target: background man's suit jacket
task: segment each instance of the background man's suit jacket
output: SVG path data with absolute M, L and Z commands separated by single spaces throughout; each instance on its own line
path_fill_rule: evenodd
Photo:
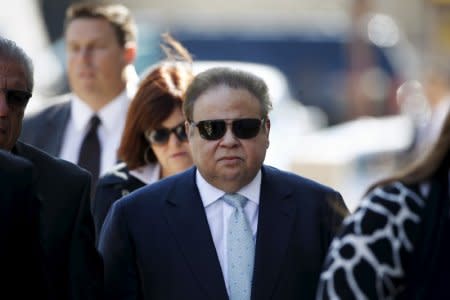
M 162 180 L 137 190 L 114 203 L 105 221 L 100 235 L 99 248 L 105 263 L 105 286 L 108 299 L 228 299 L 224 280 L 204 209 L 195 181 L 195 167 L 182 173 Z M 304 178 L 265 165 L 262 169 L 262 178 L 252 294 L 252 299 L 314 299 L 322 264 L 330 242 L 346 211 L 342 198 L 336 191 Z
M 26 143 L 34 146 L 54 156 L 58 156 L 61 149 L 65 131 L 70 117 L 71 109 L 70 95 L 63 95 L 57 104 L 52 105 L 41 111 L 35 114 L 25 117 L 23 123 L 21 135 L 19 139 Z
M 26 160 L 4 151 L 0 151 L 0 267 L 1 277 L 0 285 L 1 295 L 12 295 L 16 299 L 44 299 L 46 295 L 46 287 L 42 265 L 42 252 L 39 245 L 38 232 L 38 200 L 34 197 L 33 186 L 33 165 Z
M 92 217 L 90 210 L 90 176 L 88 172 L 71 163 L 53 157 L 27 144 L 17 142 L 12 152 L 31 161 L 35 167 L 36 179 L 36 195 L 40 202 L 40 232 L 41 246 L 43 247 L 45 268 L 50 286 L 50 294 L 49 299 L 99 299 L 102 294 L 102 288 L 103 274 L 101 258 L 95 248 L 95 235 Z

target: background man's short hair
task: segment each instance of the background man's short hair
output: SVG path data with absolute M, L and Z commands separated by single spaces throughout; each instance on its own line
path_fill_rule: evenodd
M 111 4 L 97 3 L 84 2 L 80 3 L 75 3 L 68 7 L 66 11 L 66 16 L 64 26 L 66 31 L 68 26 L 73 20 L 81 18 L 99 18 L 104 19 L 112 25 L 116 33 L 117 38 L 120 45 L 124 46 L 129 42 L 135 42 L 137 38 L 137 26 L 129 10 L 126 6 L 119 4 Z

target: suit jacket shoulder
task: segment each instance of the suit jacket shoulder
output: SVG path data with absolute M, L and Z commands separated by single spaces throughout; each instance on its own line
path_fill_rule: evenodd
M 33 167 L 33 165 L 27 160 L 23 158 L 18 156 L 12 155 L 6 151 L 0 150 L 0 162 L 1 170 L 2 174 L 11 174 L 26 173 L 30 171 Z
M 74 178 L 85 178 L 91 176 L 87 171 L 76 165 L 72 163 L 62 159 L 53 156 L 39 149 L 34 146 L 21 142 L 17 142 L 13 151 L 18 155 L 32 162 L 36 167 L 40 175 L 47 173 L 58 178 L 53 178 L 52 182 L 69 178 L 73 182 Z
M 108 187 L 113 186 L 117 188 L 126 188 L 130 193 L 137 182 L 141 183 L 141 187 L 144 183 L 132 175 L 131 175 L 129 170 L 125 163 L 121 162 L 114 167 L 103 176 L 98 181 L 97 185 L 104 188 Z
M 108 212 L 112 204 L 116 201 L 141 187 L 145 186 L 145 183 L 132 175 L 130 173 L 125 163 L 120 163 L 112 170 L 100 178 L 97 184 L 95 197 L 91 204 L 93 204 L 91 208 L 94 220 L 96 231 L 96 236 L 98 237 L 101 227 Z
M 291 172 L 281 170 L 271 166 L 265 165 L 262 168 L 263 175 L 267 180 L 272 181 L 276 184 L 281 184 L 285 189 L 288 185 L 296 189 L 309 189 L 317 191 L 332 192 L 337 192 L 332 188 L 327 186 L 313 180 Z
M 70 106 L 69 96 L 67 95 L 62 97 L 55 103 L 41 110 L 30 115 L 25 116 L 22 127 L 22 131 L 19 140 L 32 145 L 52 155 L 57 156 L 59 153 L 67 124 L 70 117 Z
M 192 167 L 184 171 L 175 175 L 164 178 L 158 181 L 143 187 L 129 195 L 123 198 L 130 198 L 126 201 L 134 202 L 138 203 L 144 201 L 148 197 L 153 197 L 158 200 L 152 202 L 164 202 L 170 200 L 177 201 L 171 197 L 171 192 L 176 189 L 180 188 L 186 191 L 190 191 L 193 189 L 197 189 L 195 183 L 195 167 Z M 132 205 L 131 203 L 126 205 Z

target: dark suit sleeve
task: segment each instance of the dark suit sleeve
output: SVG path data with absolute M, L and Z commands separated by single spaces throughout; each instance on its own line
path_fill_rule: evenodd
M 98 242 L 98 240 L 102 226 L 104 222 L 106 216 L 111 206 L 117 199 L 121 198 L 121 196 L 118 189 L 114 188 L 114 185 L 104 184 L 104 178 L 100 178 L 98 182 L 96 190 L 94 199 L 92 200 L 91 207 L 95 228 L 96 238 Z
M 0 151 L 0 188 L 2 192 L 0 196 L 0 260 L 2 279 L 2 293 L 7 294 L 13 293 L 17 299 L 33 298 L 44 299 L 46 292 L 46 283 L 43 268 L 42 251 L 40 247 L 38 229 L 39 201 L 35 196 L 33 176 L 33 165 L 28 161 Z
M 339 230 L 344 219 L 349 213 L 347 208 L 340 193 L 334 191 L 326 195 L 323 216 L 322 225 L 324 229 L 322 231 L 323 234 L 322 241 L 327 250 L 332 240 Z
M 71 269 L 70 276 L 71 288 L 69 292 L 72 299 L 103 299 L 103 267 L 101 258 L 95 247 L 95 234 L 94 227 L 90 210 L 90 177 L 86 174 L 83 178 L 80 204 L 72 237 L 70 249 L 70 257 L 69 268 Z
M 127 229 L 124 207 L 120 205 L 122 200 L 119 200 L 113 204 L 106 218 L 100 233 L 99 246 L 99 250 L 102 255 L 104 261 L 105 279 L 105 288 L 106 298 L 111 300 L 136 299 L 140 299 L 138 279 L 134 256 L 132 249 L 131 241 Z
M 40 200 L 37 196 L 35 190 L 35 185 L 34 180 L 28 185 L 29 186 L 24 188 L 24 198 L 29 199 L 26 211 L 28 221 L 26 222 L 25 226 L 31 228 L 31 230 L 29 230 L 30 240 L 29 248 L 25 247 L 27 252 L 25 257 L 29 256 L 32 261 L 26 272 L 32 281 L 31 287 L 34 288 L 35 293 L 38 293 L 42 295 L 48 295 L 48 276 L 45 272 L 43 253 L 39 238 L 39 228 L 40 224 L 39 222 Z M 33 298 L 39 298 L 34 293 Z M 32 279 L 30 274 L 35 274 Z

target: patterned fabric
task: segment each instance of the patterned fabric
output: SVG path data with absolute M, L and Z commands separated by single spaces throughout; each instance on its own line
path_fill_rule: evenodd
M 417 241 L 425 205 L 423 195 L 398 182 L 396 182 L 381 188 L 377 188 L 363 199 L 357 211 L 345 219 L 343 230 L 338 237 L 333 240 L 320 279 L 317 299 L 393 299 L 401 294 L 405 289 L 408 268 Z
M 225 194 L 222 199 L 236 209 L 230 217 L 228 225 L 227 242 L 228 268 L 228 272 L 229 296 L 230 300 L 249 300 L 251 295 L 251 290 L 253 271 L 255 247 L 253 239 L 252 231 L 247 218 L 243 209 L 247 202 L 247 198 L 238 194 Z

